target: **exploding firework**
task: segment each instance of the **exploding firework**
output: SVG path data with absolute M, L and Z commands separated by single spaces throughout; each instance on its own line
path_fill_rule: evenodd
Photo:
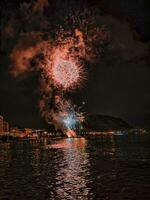
M 74 88 L 81 83 L 82 79 L 81 77 L 82 73 L 82 68 L 79 66 L 74 63 L 76 62 L 61 59 L 57 58 L 59 59 L 56 59 L 54 65 L 52 69 L 52 78 L 57 87 L 61 87 L 66 90 Z
M 81 125 L 84 120 L 84 116 L 82 112 L 80 112 L 78 108 L 74 105 L 72 105 L 70 100 L 61 99 L 63 98 L 61 97 L 57 97 L 56 103 L 57 101 L 57 107 L 55 111 L 52 116 L 53 116 L 52 120 L 55 125 L 56 125 L 55 128 L 57 129 L 61 129 L 64 133 L 68 135 L 67 133 L 72 133 L 75 137 L 75 132 L 80 132 L 81 128 L 82 130 L 82 125 Z
M 12 61 L 11 74 L 16 77 L 27 75 L 33 72 L 37 72 L 40 74 L 39 81 L 39 89 L 41 97 L 39 104 L 42 115 L 48 123 L 51 122 L 55 125 L 56 129 L 59 129 L 69 136 L 75 136 L 75 132 L 84 120 L 83 114 L 76 110 L 70 101 L 64 100 L 64 93 L 77 88 L 81 86 L 86 77 L 85 62 L 91 62 L 95 61 L 95 56 L 100 54 L 101 48 L 93 51 L 93 46 L 97 46 L 104 47 L 108 37 L 105 28 L 98 27 L 95 19 L 92 14 L 92 10 L 85 10 L 68 15 L 67 17 L 63 16 L 64 22 L 59 24 L 58 30 L 51 28 L 50 30 L 50 25 L 45 16 L 39 25 L 39 31 L 35 30 L 30 32 L 26 32 L 18 37 L 19 34 L 17 33 L 18 40 L 17 44 L 12 51 L 10 56 Z M 41 5 L 39 1 L 36 3 L 26 5 L 26 12 L 23 17 L 30 15 L 29 19 L 35 19 L 40 20 L 37 17 L 37 10 L 41 12 L 48 5 L 48 1 L 44 1 L 45 3 Z M 35 25 L 39 23 L 38 21 L 33 21 Z M 30 7 L 32 13 L 28 12 Z M 27 20 L 23 18 L 23 23 Z M 23 12 L 20 9 L 20 14 Z
M 64 117 L 63 121 L 66 127 L 70 129 L 75 129 L 75 127 L 77 122 L 76 115 L 75 117 L 73 113 L 70 113 L 72 114 L 65 116 L 67 117 Z
M 45 59 L 45 63 L 41 66 L 43 66 L 43 72 L 47 75 L 48 73 L 49 78 L 53 81 L 53 85 L 59 89 L 62 90 L 71 90 L 76 88 L 80 86 L 83 81 L 84 80 L 85 80 L 86 75 L 83 64 L 80 59 L 83 59 L 85 51 L 85 47 L 82 36 L 84 34 L 75 28 L 74 35 L 63 38 L 58 36 L 58 41 L 60 41 L 56 44 L 52 44 L 53 47 L 48 52 L 47 49 L 44 53 Z

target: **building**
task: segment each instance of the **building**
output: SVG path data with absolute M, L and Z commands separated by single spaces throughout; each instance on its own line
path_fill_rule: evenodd
M 11 127 L 10 130 L 10 135 L 13 137 L 20 138 L 25 137 L 25 135 L 23 131 L 16 127 Z
M 25 128 L 24 131 L 25 136 L 28 137 L 32 137 L 32 129 L 30 128 Z
M 9 126 L 8 122 L 4 121 L 3 122 L 3 131 L 5 132 L 9 132 Z
M 0 116 L 0 134 L 2 135 L 8 133 L 9 133 L 9 126 L 8 122 L 5 121 L 3 117 L 4 116 Z
M 3 123 L 4 119 L 3 121 L 3 116 L 0 116 L 0 134 L 2 134 L 4 132 L 3 127 Z

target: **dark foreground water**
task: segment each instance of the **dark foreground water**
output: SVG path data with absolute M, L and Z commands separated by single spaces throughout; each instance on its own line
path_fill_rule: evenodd
M 101 138 L 101 137 L 90 139 L 79 138 L 75 139 L 62 139 L 50 141 L 44 140 L 40 142 L 34 141 L 20 141 L 4 143 L 0 143 L 0 200 L 53 200 L 79 200 L 91 200 L 95 199 L 100 200 L 150 200 L 150 135 L 133 135 L 131 136 L 109 136 Z

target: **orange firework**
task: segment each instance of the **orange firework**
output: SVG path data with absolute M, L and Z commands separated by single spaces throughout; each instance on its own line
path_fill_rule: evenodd
M 47 20 L 42 21 L 42 23 L 37 22 L 35 23 L 40 25 L 40 29 L 37 32 L 37 29 L 32 31 L 19 34 L 17 45 L 13 49 L 10 56 L 12 63 L 10 71 L 13 76 L 18 77 L 25 77 L 31 73 L 38 72 L 39 78 L 39 89 L 41 97 L 39 104 L 42 115 L 48 123 L 52 122 L 56 128 L 62 130 L 69 137 L 75 137 L 75 131 L 81 129 L 81 125 L 84 120 L 84 115 L 74 108 L 76 107 L 70 103 L 72 102 L 65 99 L 65 93 L 71 90 L 76 89 L 82 85 L 87 75 L 87 73 L 84 65 L 88 62 L 95 62 L 96 57 L 100 57 L 101 53 L 108 42 L 109 36 L 106 27 L 98 25 L 97 21 L 99 21 L 96 14 L 98 11 L 93 8 L 89 10 L 85 9 L 71 13 L 65 17 L 65 14 L 63 17 L 63 23 L 58 23 L 58 29 L 51 27 L 51 23 L 49 24 Z M 33 14 L 35 14 L 35 20 L 37 17 L 37 12 L 41 13 L 48 4 L 47 0 L 42 1 L 38 0 L 36 4 L 31 5 Z M 25 23 L 25 18 L 22 23 Z
M 58 87 L 60 87 L 65 90 L 72 89 L 78 86 L 82 82 L 83 78 L 82 79 L 83 71 L 81 66 L 76 64 L 75 62 L 70 60 L 66 60 L 59 58 L 59 54 L 58 57 L 54 62 L 54 64 L 51 71 L 52 75 L 52 80 L 53 78 L 54 84 Z
M 85 49 L 83 38 L 79 30 L 75 30 L 74 36 L 68 37 L 64 39 L 65 38 L 58 38 L 58 44 L 52 44 L 54 45 L 51 51 L 51 52 L 46 51 L 45 57 L 47 61 L 43 68 L 46 74 L 49 74 L 48 78 L 52 79 L 54 86 L 62 90 L 68 90 L 73 89 L 81 85 L 82 82 L 85 78 L 85 72 L 83 68 L 82 64 L 80 60 L 84 57 Z

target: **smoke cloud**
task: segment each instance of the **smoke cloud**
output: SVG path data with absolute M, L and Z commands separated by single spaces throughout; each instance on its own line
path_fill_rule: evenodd
M 67 92 L 76 89 L 81 86 L 86 78 L 87 69 L 86 62 L 94 62 L 97 55 L 101 55 L 101 53 L 109 41 L 109 35 L 107 29 L 102 25 L 98 25 L 96 22 L 95 13 L 85 8 L 83 12 L 76 11 L 74 14 L 70 12 L 60 17 L 58 12 L 58 18 L 54 19 L 58 27 L 53 27 L 52 23 L 44 14 L 45 8 L 48 9 L 49 5 L 47 0 L 39 0 L 34 3 L 25 3 L 21 4 L 18 10 L 9 18 L 8 22 L 3 21 L 3 37 L 13 37 L 13 44 L 11 44 L 9 56 L 11 61 L 10 70 L 11 75 L 17 78 L 23 78 L 32 73 L 39 73 L 39 86 L 38 86 L 41 98 L 39 102 L 39 110 L 48 123 L 53 123 L 56 129 L 60 129 L 67 134 L 74 136 L 74 131 L 73 129 L 83 122 L 84 117 L 74 105 L 72 105 L 71 101 L 65 98 Z M 3 48 L 5 49 L 7 45 L 4 41 Z M 20 19 L 17 18 L 21 15 Z

